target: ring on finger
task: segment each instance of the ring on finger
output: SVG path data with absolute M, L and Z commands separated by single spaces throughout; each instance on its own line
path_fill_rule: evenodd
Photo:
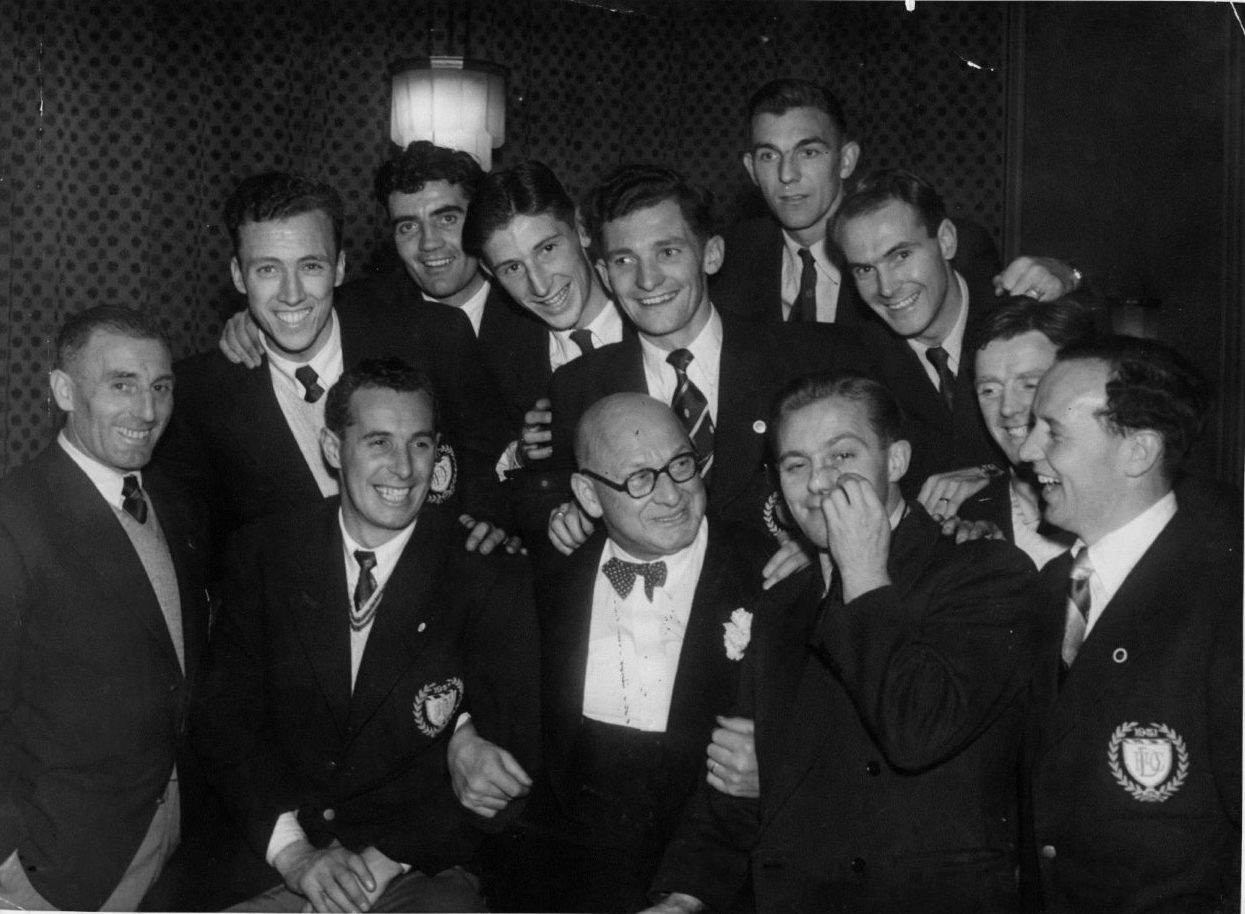
M 1040 290 L 1033 288 L 1031 288 L 1024 293 L 1025 295 L 1034 299 L 1040 301 L 1042 297 L 1042 294 Z

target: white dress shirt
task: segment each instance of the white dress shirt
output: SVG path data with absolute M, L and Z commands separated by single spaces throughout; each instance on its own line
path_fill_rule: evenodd
M 122 492 L 125 476 L 132 475 L 137 477 L 140 487 L 142 486 L 142 473 L 138 470 L 123 472 L 103 464 L 78 448 L 68 437 L 63 429 L 58 433 L 57 442 L 62 449 L 87 476 L 103 498 L 110 506 L 119 511 L 123 509 L 123 497 Z
M 455 306 L 441 300 L 425 296 L 431 300 L 452 307 L 458 307 L 470 321 L 475 335 L 479 336 L 482 319 L 490 289 L 490 283 L 484 280 L 477 291 L 463 305 Z
M 589 331 L 594 347 L 598 348 L 621 341 L 623 334 L 623 322 L 616 305 L 611 300 L 584 329 Z M 570 339 L 571 330 L 549 330 L 549 354 L 551 371 L 555 371 L 563 365 L 569 363 L 582 354 L 578 345 Z
M 268 368 L 279 406 L 322 495 L 327 497 L 338 493 L 337 480 L 330 472 L 323 459 L 320 446 L 320 433 L 324 427 L 325 406 L 328 389 L 337 382 L 344 371 L 340 327 L 334 312 L 330 317 L 330 335 L 326 343 L 308 363 L 295 362 L 276 351 L 265 335 L 263 342 L 267 356 Z M 295 372 L 306 363 L 318 374 L 318 384 L 327 392 L 314 403 L 306 403 L 304 386 L 295 378 Z
M 940 345 L 948 354 L 948 366 L 952 373 L 959 377 L 969 305 L 969 292 L 965 281 L 957 271 L 954 275 L 960 290 L 960 309 L 955 323 L 946 337 Z M 926 352 L 932 347 L 914 338 L 910 338 L 906 341 L 916 354 L 926 374 L 937 391 L 941 388 L 937 370 L 926 356 Z
M 717 426 L 720 367 L 723 333 L 721 317 L 712 305 L 709 320 L 693 342 L 687 347 L 694 358 L 687 368 L 688 376 L 706 398 L 711 418 Z M 671 403 L 677 388 L 677 375 L 674 368 L 667 360 L 670 352 L 655 345 L 640 335 L 646 381 L 649 395 L 667 404 Z
M 703 520 L 691 546 L 664 558 L 668 571 L 665 585 L 655 588 L 651 602 L 645 594 L 644 578 L 639 576 L 627 597 L 621 599 L 601 569 L 612 557 L 631 562 L 639 561 L 609 540 L 602 551 L 594 587 L 582 713 L 593 720 L 650 732 L 665 732 L 682 645 L 707 547 L 707 521 Z
M 826 246 L 824 241 L 807 246 L 814 259 L 816 280 L 815 293 L 817 322 L 833 322 L 836 315 L 841 283 L 841 273 L 826 255 Z M 803 262 L 799 256 L 799 250 L 805 246 L 791 236 L 784 229 L 783 234 L 784 243 L 781 272 L 781 297 L 784 320 L 788 318 L 798 298 L 803 270 Z
M 1169 492 L 1132 520 L 1104 536 L 1088 548 L 1089 558 L 1093 571 L 1090 577 L 1090 610 L 1086 622 L 1086 638 L 1107 608 L 1124 580 L 1176 513 L 1177 503 L 1175 493 Z M 1077 539 L 1077 547 L 1084 542 Z

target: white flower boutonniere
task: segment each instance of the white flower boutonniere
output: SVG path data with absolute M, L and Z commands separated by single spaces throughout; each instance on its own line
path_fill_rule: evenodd
M 750 642 L 751 632 L 752 614 L 741 607 L 733 611 L 729 622 L 723 623 L 724 631 L 724 644 L 727 657 L 734 662 L 742 659 L 745 650 Z

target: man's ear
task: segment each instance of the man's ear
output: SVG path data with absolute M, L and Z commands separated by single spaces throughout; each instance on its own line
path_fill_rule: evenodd
M 605 263 L 603 259 L 597 259 L 594 264 L 596 270 L 606 290 L 610 293 L 611 297 L 615 297 L 613 287 Z
M 342 250 L 338 252 L 335 271 L 334 288 L 339 286 L 344 282 L 346 260 L 345 251 Z
M 575 212 L 575 228 L 581 247 L 586 251 L 590 249 L 592 240 L 590 235 L 586 227 L 586 224 L 578 207 Z
M 1124 443 L 1124 474 L 1134 478 L 1146 475 L 1161 464 L 1165 449 L 1162 436 L 1156 431 L 1145 429 L 1129 433 Z
M 758 184 L 755 172 L 753 153 L 749 151 L 743 154 L 742 161 L 744 167 L 754 185 Z
M 944 260 L 951 261 L 954 257 L 958 247 L 958 240 L 956 228 L 949 218 L 945 218 L 938 228 L 937 237 L 941 253 Z
M 853 174 L 858 163 L 861 150 L 859 144 L 854 141 L 847 141 L 840 148 L 839 179 L 846 180 Z
M 911 456 L 911 444 L 906 440 L 901 439 L 891 443 L 888 448 L 887 459 L 888 481 L 892 483 L 898 483 L 908 470 Z
M 76 389 L 75 383 L 68 373 L 60 369 L 53 369 L 49 375 L 49 382 L 55 401 L 60 409 L 66 412 L 72 412 L 75 408 L 75 402 L 74 393 Z
M 599 519 L 603 514 L 603 507 L 600 502 L 593 482 L 587 477 L 579 473 L 573 473 L 571 477 L 571 485 L 572 491 L 581 508 L 593 519 Z
M 237 291 L 245 295 L 247 291 L 241 266 L 236 256 L 231 258 L 230 265 L 231 274 L 234 285 Z
M 720 235 L 713 235 L 706 243 L 702 255 L 702 267 L 705 275 L 714 275 L 719 271 L 724 261 L 725 251 L 725 241 Z
M 341 442 L 337 435 L 326 427 L 321 430 L 320 437 L 321 449 L 325 460 L 331 468 L 340 472 L 341 468 L 340 455 Z

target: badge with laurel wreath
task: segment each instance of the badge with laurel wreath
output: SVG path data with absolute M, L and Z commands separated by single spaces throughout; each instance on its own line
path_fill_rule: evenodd
M 1108 746 L 1108 766 L 1116 782 L 1138 801 L 1150 803 L 1167 801 L 1183 784 L 1189 772 L 1189 754 L 1183 738 L 1168 725 L 1151 722 L 1148 727 L 1141 727 L 1138 722 L 1125 722 L 1114 730 Z

